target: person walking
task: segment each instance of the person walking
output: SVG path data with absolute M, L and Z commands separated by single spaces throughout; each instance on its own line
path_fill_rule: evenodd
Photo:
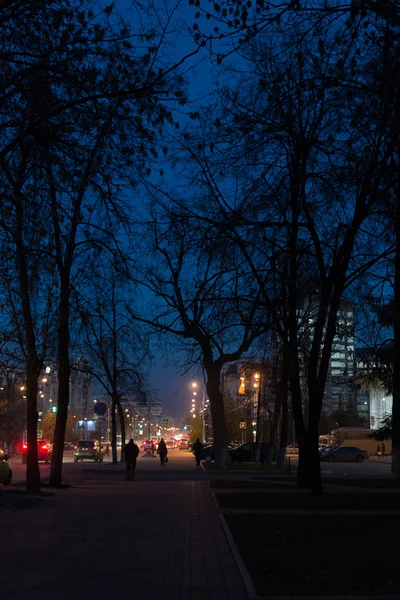
M 160 464 L 161 466 L 165 466 L 166 458 L 167 458 L 168 450 L 163 438 L 162 437 L 158 446 L 157 453 L 160 457 Z
M 381 447 L 381 451 L 382 457 L 385 457 L 386 453 L 385 445 L 382 441 Z
M 377 456 L 380 457 L 381 455 L 381 448 L 379 444 L 377 446 Z
M 200 466 L 200 462 L 202 458 L 203 448 L 203 446 L 199 439 L 200 438 L 197 438 L 195 443 L 193 444 L 192 449 L 194 453 L 197 467 L 198 466 Z
M 126 480 L 129 481 L 129 480 L 133 481 L 135 477 L 136 462 L 139 454 L 139 447 L 135 444 L 133 439 L 130 439 L 129 443 L 124 446 L 124 453 L 126 469 Z

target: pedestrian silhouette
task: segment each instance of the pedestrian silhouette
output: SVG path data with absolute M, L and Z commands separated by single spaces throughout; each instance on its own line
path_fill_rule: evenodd
M 383 443 L 382 442 L 381 448 L 381 452 L 383 457 L 385 456 L 385 452 L 386 452 L 385 448 L 385 444 Z
M 377 456 L 381 456 L 381 448 L 379 444 L 378 443 L 377 450 Z
M 202 458 L 203 448 L 203 446 L 198 437 L 196 441 L 193 445 L 192 449 L 194 452 L 195 457 L 197 466 L 200 466 L 200 462 Z
M 160 457 L 160 462 L 161 466 L 164 466 L 168 452 L 168 449 L 162 437 L 158 446 L 157 453 Z
M 126 481 L 132 480 L 131 481 L 135 479 L 135 473 L 137 457 L 139 454 L 139 447 L 135 444 L 133 439 L 130 439 L 129 443 L 125 445 L 123 450 L 125 459 L 126 471 Z

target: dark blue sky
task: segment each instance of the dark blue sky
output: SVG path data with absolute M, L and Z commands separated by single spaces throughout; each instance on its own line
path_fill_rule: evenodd
M 157 399 L 165 404 L 166 412 L 170 411 L 173 416 L 176 411 L 180 412 L 184 405 L 190 413 L 191 390 L 190 385 L 195 379 L 199 384 L 204 385 L 201 375 L 194 373 L 183 375 L 170 358 L 167 367 L 161 352 L 157 348 L 153 347 L 156 358 L 153 365 L 148 374 L 148 385 L 152 393 L 156 395 Z M 214 83 L 219 71 L 219 67 L 213 67 L 209 60 L 205 50 L 201 54 L 189 60 L 182 68 L 189 83 L 189 99 L 200 104 L 208 103 L 212 94 Z M 195 9 L 189 5 L 189 0 L 183 0 L 175 12 L 175 31 L 168 38 L 171 43 L 170 56 L 177 61 L 194 50 L 196 46 L 189 32 L 189 27 L 195 22 Z M 129 8 L 131 4 L 130 0 L 115 0 L 116 10 L 123 10 L 125 18 L 129 19 L 134 30 L 136 18 L 135 12 Z M 187 112 L 193 111 L 193 105 L 187 107 Z M 185 118 L 184 112 L 182 118 L 183 122 Z

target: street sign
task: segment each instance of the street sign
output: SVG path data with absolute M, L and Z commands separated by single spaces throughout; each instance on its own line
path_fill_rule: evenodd
M 152 402 L 150 405 L 150 412 L 151 416 L 160 416 L 160 418 L 162 414 L 162 410 L 163 406 L 161 402 Z
M 94 406 L 94 411 L 97 415 L 102 416 L 106 414 L 107 410 L 107 404 L 104 402 L 97 402 Z
M 42 430 L 37 430 L 37 438 L 40 439 L 43 437 L 43 433 Z
M 244 429 L 245 431 L 246 427 L 246 422 L 240 422 L 240 429 Z
M 96 429 L 96 425 L 94 421 L 88 421 L 82 420 L 84 421 L 78 421 L 75 425 L 76 432 L 77 431 L 95 431 Z
M 170 423 L 170 418 L 168 417 L 165 417 L 161 418 L 161 426 L 164 427 L 168 427 Z

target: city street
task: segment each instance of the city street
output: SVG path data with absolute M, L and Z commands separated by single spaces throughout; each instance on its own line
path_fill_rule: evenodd
M 161 470 L 158 457 L 145 457 L 143 452 L 140 453 L 137 464 L 137 480 L 150 480 L 155 477 L 158 479 L 166 477 L 170 480 L 186 480 L 206 476 L 202 468 L 196 470 L 194 457 L 191 452 L 180 450 L 170 450 L 168 455 L 169 461 L 164 470 Z M 81 481 L 85 479 L 95 479 L 104 472 L 111 474 L 121 474 L 122 465 L 111 465 L 111 457 L 105 457 L 103 463 L 96 463 L 89 461 L 74 463 L 72 452 L 66 452 L 64 456 L 63 476 L 68 480 L 75 481 Z M 21 464 L 21 457 L 17 455 L 11 458 L 11 462 L 13 473 L 13 485 L 25 481 L 26 465 Z M 49 478 L 50 466 L 40 462 L 40 469 L 42 480 L 45 481 Z
M 165 477 L 175 480 L 191 480 L 194 476 L 198 477 L 199 473 L 194 471 L 194 457 L 190 452 L 181 450 L 169 450 L 169 462 L 164 471 L 160 470 L 158 457 L 145 457 L 142 451 L 139 456 L 137 467 L 137 480 L 152 480 L 155 475 L 157 479 Z M 380 478 L 390 477 L 391 467 L 390 463 L 373 459 L 360 463 L 321 463 L 321 472 L 324 477 L 335 477 L 344 476 L 365 478 L 374 477 Z M 111 464 L 110 457 L 105 457 L 103 463 L 96 463 L 89 461 L 73 463 L 73 452 L 65 452 L 63 473 L 66 480 L 79 481 L 86 479 L 96 479 L 97 475 L 105 471 L 112 473 L 118 472 L 122 468 Z M 21 456 L 15 456 L 11 461 L 13 472 L 13 484 L 24 482 L 26 466 L 21 464 Z M 50 465 L 40 464 L 41 477 L 44 482 L 49 477 Z M 296 473 L 298 458 L 291 458 L 291 473 Z M 275 471 L 262 471 L 263 476 L 274 475 Z M 233 471 L 229 471 L 229 476 L 244 475 Z M 254 471 L 248 471 L 245 475 L 254 476 Z M 209 474 L 212 478 L 213 474 L 211 470 Z M 203 468 L 200 472 L 204 475 Z
M 162 468 L 158 459 L 139 456 L 135 481 L 126 481 L 123 465 L 81 463 L 73 464 L 68 456 L 64 467 L 67 480 L 83 479 L 68 490 L 57 490 L 53 496 L 44 499 L 32 508 L 3 514 L 1 529 L 3 543 L 7 557 L 0 567 L 1 596 L 10 600 L 19 600 L 25 597 L 31 600 L 91 600 L 95 598 L 132 598 L 139 600 L 245 600 L 247 596 L 242 580 L 213 502 L 204 469 L 196 466 L 192 453 L 177 450 L 169 452 L 169 463 Z M 42 466 L 43 476 L 48 472 L 48 466 Z

